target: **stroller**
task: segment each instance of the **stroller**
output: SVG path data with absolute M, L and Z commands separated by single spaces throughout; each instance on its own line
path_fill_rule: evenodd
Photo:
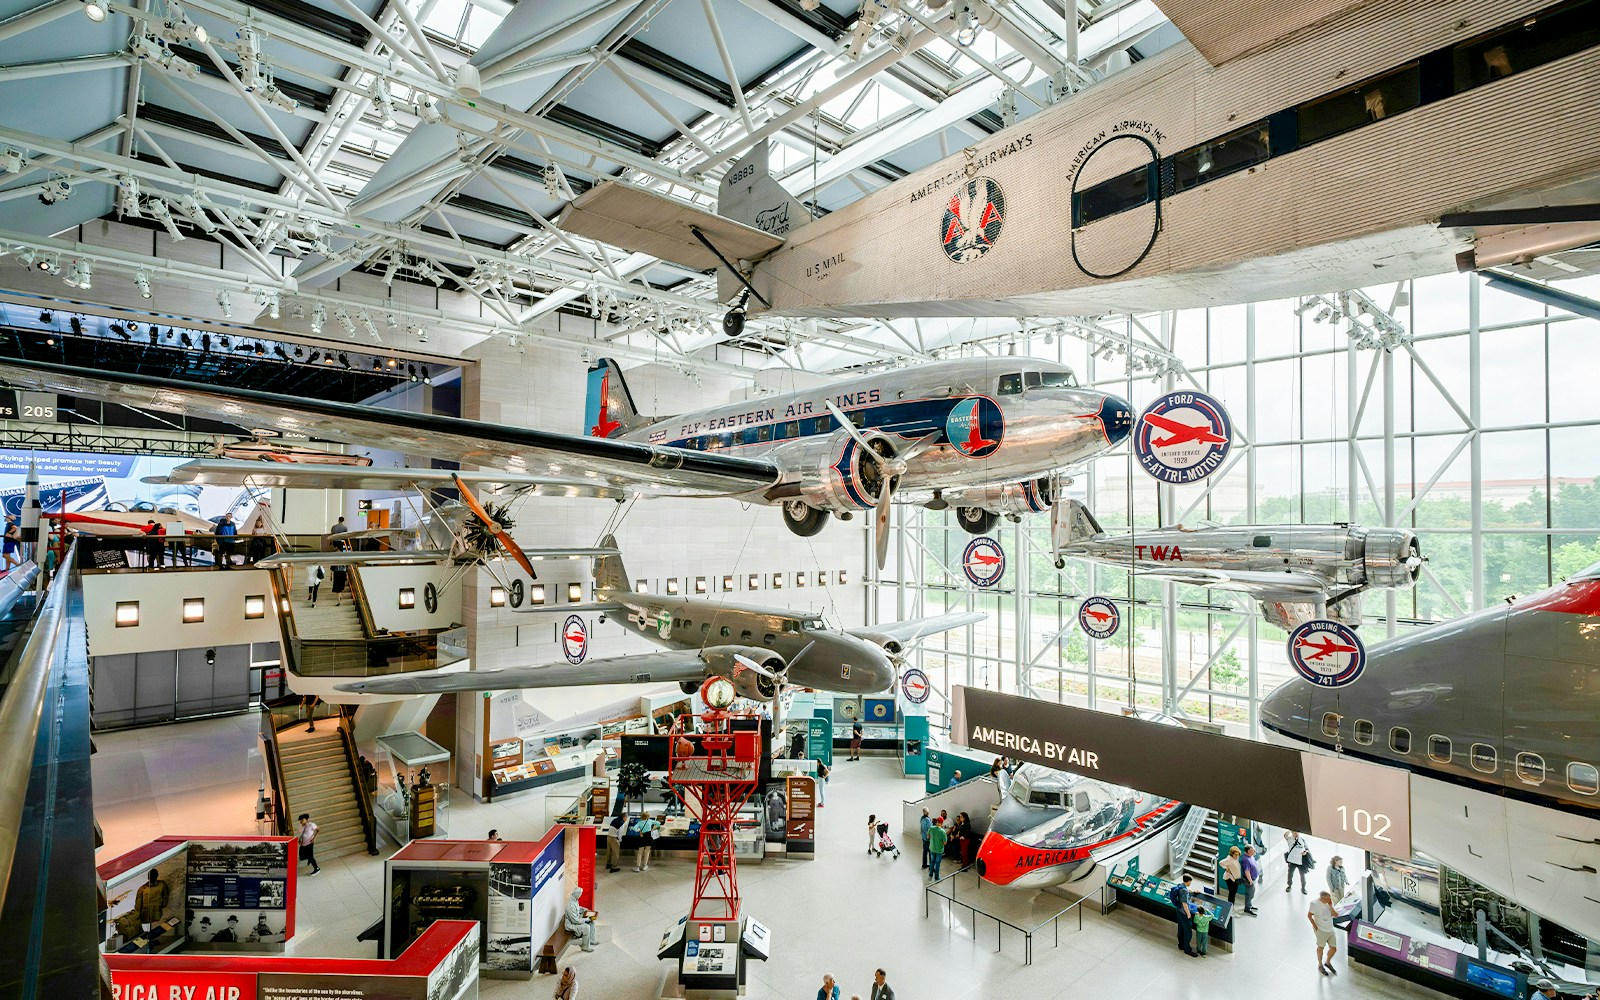
M 880 858 L 886 853 L 892 853 L 894 859 L 898 859 L 901 853 L 889 831 L 889 823 L 881 822 L 876 825 L 877 841 L 875 855 Z

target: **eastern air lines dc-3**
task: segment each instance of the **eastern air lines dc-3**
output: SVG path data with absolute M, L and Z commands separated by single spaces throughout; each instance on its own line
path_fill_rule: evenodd
M 747 502 L 780 505 L 786 525 L 799 536 L 818 533 L 831 513 L 844 519 L 859 511 L 875 511 L 878 563 L 883 564 L 891 502 L 918 502 L 939 510 L 955 507 L 961 527 L 977 535 L 990 529 L 999 517 L 1051 510 L 1054 473 L 1104 453 L 1127 437 L 1135 418 L 1126 399 L 1081 387 L 1068 367 L 1035 359 L 1006 357 L 956 360 L 839 380 L 817 388 L 662 417 L 640 415 L 616 363 L 602 358 L 589 369 L 583 433 L 573 434 L 242 389 L 213 387 L 135 373 L 116 373 L 21 359 L 0 360 L 0 378 L 12 386 L 73 395 L 306 436 L 461 462 L 481 469 L 461 479 L 493 484 L 500 473 L 523 488 L 563 488 L 568 495 L 620 497 L 628 493 L 731 497 Z M 222 484 L 260 472 L 260 463 L 201 460 L 175 469 L 168 481 Z M 323 487 L 363 471 L 307 464 L 274 468 L 278 478 L 313 477 Z

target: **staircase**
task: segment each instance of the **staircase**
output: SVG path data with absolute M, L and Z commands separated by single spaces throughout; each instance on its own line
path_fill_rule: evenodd
M 309 733 L 300 728 L 278 733 L 278 751 L 287 793 L 287 804 L 294 830 L 298 831 L 297 815 L 308 812 L 320 830 L 315 844 L 318 863 L 367 849 L 359 804 L 344 745 L 335 720 L 320 720 L 316 733 Z
M 325 584 L 322 599 L 314 606 L 304 599 L 303 591 L 292 600 L 293 620 L 297 636 L 302 639 L 338 639 L 362 641 L 366 639 L 355 599 L 348 592 L 337 604 L 326 591 L 329 584 Z
M 1198 811 L 1204 815 L 1204 820 L 1184 862 L 1183 871 L 1193 875 L 1197 881 L 1215 887 L 1217 883 L 1218 873 L 1218 845 L 1216 815 L 1213 811 L 1191 806 L 1191 810 Z

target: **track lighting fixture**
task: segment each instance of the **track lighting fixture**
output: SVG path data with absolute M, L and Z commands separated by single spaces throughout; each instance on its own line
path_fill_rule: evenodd
M 52 275 L 58 275 L 62 272 L 59 257 L 52 253 L 45 253 L 39 255 L 36 266 L 39 270 Z
M 131 340 L 131 335 L 121 324 L 112 322 L 108 326 L 108 330 L 117 337 L 126 341 Z
M 382 128 L 391 130 L 399 130 L 400 124 L 394 115 L 393 102 L 386 83 L 383 79 L 379 78 L 374 81 L 369 93 L 375 112 L 379 117 Z
M 393 329 L 397 328 L 398 324 L 396 317 L 392 313 L 386 315 L 386 328 Z
M 185 240 L 185 236 L 179 229 L 166 201 L 159 198 L 152 198 L 145 204 L 152 218 L 163 226 L 175 242 Z
M 258 342 L 252 345 L 252 349 L 255 355 L 259 357 L 266 355 L 266 349 L 262 343 Z
M 42 310 L 39 314 L 39 323 L 48 325 L 53 323 L 53 312 L 49 310 Z
M 178 339 L 184 348 L 189 349 L 195 348 L 195 343 L 189 332 L 181 332 Z
M 139 180 L 134 176 L 125 174 L 118 177 L 117 182 L 117 211 L 120 216 L 135 218 L 141 217 Z
M 231 294 L 225 289 L 218 292 L 216 298 L 218 305 L 222 311 L 224 318 L 232 318 Z
M 383 276 L 383 280 L 386 285 L 392 285 L 394 279 L 399 265 L 399 253 L 391 253 L 388 258 Z
M 298 109 L 298 102 L 282 91 L 275 82 L 270 81 L 259 91 L 262 99 L 282 110 L 293 114 Z
M 311 317 L 310 326 L 311 330 L 314 335 L 320 335 L 327 318 L 326 309 L 321 303 L 317 303 L 314 307 Z
M 418 380 L 418 376 L 416 368 L 414 364 L 407 364 L 407 370 L 410 382 L 415 382 Z
M 425 365 L 420 368 L 422 378 L 422 382 L 426 385 L 431 385 L 432 383 L 431 374 Z
M 86 290 L 90 289 L 92 285 L 92 263 L 87 260 L 74 259 L 67 265 L 67 272 L 63 279 L 68 286 Z
M 318 351 L 311 351 L 305 362 L 309 364 L 316 364 L 321 357 L 321 353 Z
M 37 254 L 32 248 L 22 247 L 17 251 L 17 261 L 26 267 L 31 266 L 36 262 Z
M 173 41 L 183 42 L 192 40 L 202 45 L 209 41 L 209 33 L 205 28 L 188 19 L 182 7 L 174 0 L 168 0 L 164 20 L 164 31 L 167 38 Z
M 27 166 L 27 159 L 21 150 L 9 147 L 0 150 L 0 171 L 9 174 L 21 174 Z
M 351 363 L 347 354 L 342 352 L 338 356 L 338 361 L 344 368 L 348 369 L 352 367 Z
M 134 280 L 141 297 L 145 299 L 152 298 L 150 279 L 147 273 L 142 270 L 138 270 L 135 275 Z
M 191 222 L 208 234 L 215 234 L 219 228 L 211 219 L 207 213 L 203 197 L 189 195 L 179 200 L 176 207 L 179 213 L 183 215 Z
M 108 8 L 106 0 L 84 0 L 84 13 L 93 22 L 100 23 L 105 21 L 108 15 Z
M 352 334 L 356 331 L 354 321 L 348 312 L 344 308 L 336 309 L 335 317 L 347 334 Z
M 277 320 L 280 316 L 280 293 L 273 289 L 258 289 L 255 294 L 257 304 L 267 309 L 270 318 Z

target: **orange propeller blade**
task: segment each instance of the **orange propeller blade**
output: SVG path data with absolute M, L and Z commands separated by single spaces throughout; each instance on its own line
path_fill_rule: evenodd
M 529 575 L 530 579 L 537 580 L 537 575 L 529 559 L 517 543 L 490 516 L 487 511 L 458 475 L 452 475 L 452 479 L 468 509 L 486 526 L 505 549 Z

